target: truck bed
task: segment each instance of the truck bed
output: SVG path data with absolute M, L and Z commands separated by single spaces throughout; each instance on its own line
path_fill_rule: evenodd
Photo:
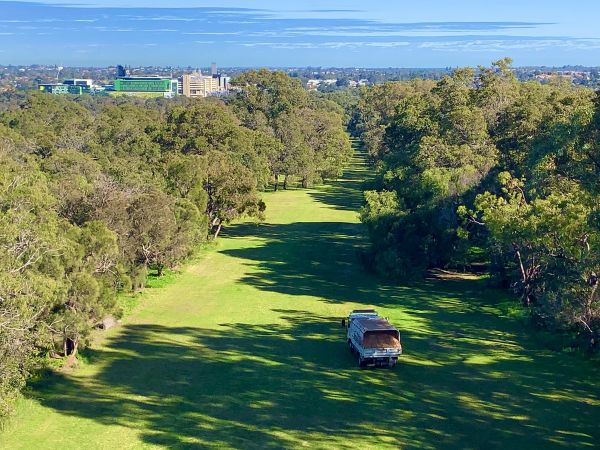
M 373 348 L 377 349 L 386 348 L 393 348 L 397 349 L 400 348 L 400 344 L 399 340 L 395 337 L 391 335 L 382 333 L 369 333 L 364 337 L 363 344 L 363 348 Z

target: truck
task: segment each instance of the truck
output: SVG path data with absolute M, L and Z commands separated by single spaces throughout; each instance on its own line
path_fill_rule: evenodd
M 342 323 L 347 329 L 347 342 L 351 353 L 357 356 L 359 366 L 364 367 L 371 366 L 382 367 L 386 366 L 392 368 L 396 365 L 398 358 L 402 353 L 402 349 L 399 331 L 384 318 L 380 317 L 376 311 L 371 309 L 363 309 L 361 310 L 353 310 L 350 314 L 347 321 L 342 321 Z

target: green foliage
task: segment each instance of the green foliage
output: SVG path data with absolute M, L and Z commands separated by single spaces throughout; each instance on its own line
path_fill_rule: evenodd
M 350 159 L 352 154 L 350 142 L 343 126 L 343 110 L 334 102 L 318 97 L 311 97 L 302 87 L 299 80 L 290 78 L 285 73 L 262 70 L 246 72 L 233 81 L 242 91 L 231 100 L 231 105 L 244 125 L 261 134 L 258 140 L 262 154 L 268 162 L 267 166 L 274 181 L 276 191 L 279 187 L 279 177 L 284 176 L 283 188 L 287 188 L 289 176 L 300 178 L 303 188 L 326 179 L 336 178 L 341 175 L 341 170 Z
M 216 239 L 224 223 L 226 224 L 245 215 L 250 217 L 263 218 L 263 213 L 266 207 L 264 203 L 256 194 L 256 181 L 252 176 L 251 171 L 226 154 L 209 155 L 209 160 L 206 177 L 204 181 L 204 188 L 207 193 L 207 212 L 209 224 L 209 228 Z
M 510 71 L 510 59 L 494 62 L 492 68 L 460 69 L 426 90 L 409 83 L 388 84 L 364 91 L 359 104 L 359 130 L 379 171 L 377 193 L 367 192 L 362 218 L 369 228 L 372 244 L 368 260 L 380 273 L 399 278 L 413 278 L 431 268 L 448 267 L 464 268 L 469 265 L 471 247 L 485 248 L 489 256 L 490 270 L 496 280 L 513 288 L 540 324 L 551 328 L 578 332 L 591 346 L 597 346 L 600 335 L 600 300 L 597 290 L 600 267 L 598 256 L 600 191 L 598 181 L 600 173 L 598 142 L 600 109 L 597 95 L 593 91 L 560 84 L 519 83 Z
M 599 206 L 589 195 L 583 192 L 575 185 L 553 192 L 546 196 L 527 201 L 524 196 L 521 181 L 503 177 L 504 195 L 496 196 L 488 192 L 476 197 L 475 206 L 490 235 L 489 239 L 492 250 L 502 255 L 511 256 L 515 261 L 507 265 L 514 288 L 521 298 L 524 305 L 534 307 L 534 311 L 544 323 L 560 328 L 581 328 L 593 341 L 600 319 L 600 300 L 596 293 L 598 285 L 596 273 L 600 267 L 600 233 L 593 220 Z

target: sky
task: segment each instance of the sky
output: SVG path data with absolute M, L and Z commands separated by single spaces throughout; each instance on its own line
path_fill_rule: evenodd
M 600 0 L 579 0 L 575 3 L 564 0 L 359 0 L 159 0 L 70 0 L 0 1 L 0 64 L 52 64 L 70 66 L 148 65 L 206 67 L 213 61 L 224 67 L 300 67 L 311 66 L 334 67 L 448 67 L 484 65 L 506 56 L 512 57 L 517 65 L 537 65 L 560 66 L 570 64 L 600 66 Z

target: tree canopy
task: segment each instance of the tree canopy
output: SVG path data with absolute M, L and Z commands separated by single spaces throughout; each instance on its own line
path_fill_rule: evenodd
M 600 151 L 598 146 L 600 102 L 595 91 L 558 82 L 543 85 L 536 82 L 518 82 L 512 74 L 509 58 L 494 63 L 491 68 L 461 69 L 435 83 L 422 81 L 389 83 L 364 90 L 358 104 L 357 130 L 378 170 L 378 176 L 372 190 L 367 191 L 361 216 L 370 233 L 372 246 L 366 260 L 379 272 L 395 278 L 408 279 L 421 276 L 430 268 L 467 268 L 483 262 L 498 283 L 513 288 L 539 323 L 551 328 L 574 333 L 587 344 L 597 347 L 600 334 L 600 297 L 597 292 L 600 269 Z

